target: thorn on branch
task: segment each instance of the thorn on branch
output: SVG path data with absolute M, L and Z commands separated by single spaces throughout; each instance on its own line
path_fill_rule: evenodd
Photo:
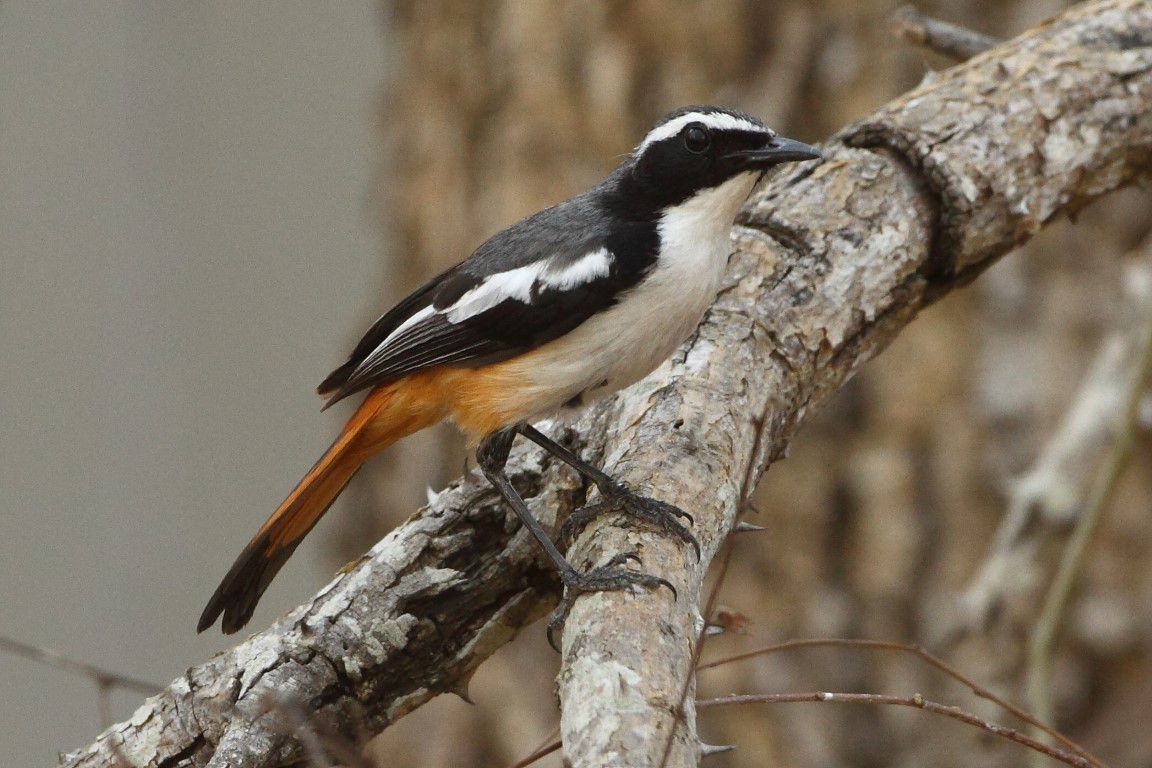
M 470 674 L 465 677 L 452 684 L 447 690 L 447 692 L 455 695 L 461 699 L 466 703 L 472 705 L 476 704 L 470 695 L 470 683 L 474 674 Z
M 747 634 L 747 626 L 750 621 L 747 615 L 735 610 L 721 607 L 711 616 L 705 629 L 705 636 L 712 636 L 722 634 Z
M 1000 44 L 1001 40 L 964 27 L 927 16 L 912 6 L 905 6 L 895 13 L 893 19 L 895 35 L 904 40 L 921 46 L 959 62 L 965 61 L 982 52 Z
M 701 759 L 714 755 L 736 750 L 736 745 L 710 745 L 703 742 L 699 742 L 699 750 Z

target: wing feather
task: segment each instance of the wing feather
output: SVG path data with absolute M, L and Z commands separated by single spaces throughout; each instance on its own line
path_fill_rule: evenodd
M 466 261 L 432 279 L 375 322 L 344 364 L 331 373 L 318 389 L 329 399 L 325 408 L 354 393 L 395 380 L 410 373 L 440 365 L 474 366 L 503 361 L 560 337 L 595 314 L 609 308 L 643 278 L 655 257 L 658 237 L 653 227 L 640 223 L 623 233 L 625 252 L 639 256 L 625 262 L 613 255 L 613 238 L 584 240 L 581 251 L 548 255 L 526 262 L 522 257 L 502 271 L 493 271 L 489 243 Z

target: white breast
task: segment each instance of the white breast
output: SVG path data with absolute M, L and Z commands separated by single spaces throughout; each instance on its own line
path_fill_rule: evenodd
M 522 405 L 536 416 L 545 415 L 577 396 L 584 402 L 616 391 L 638 381 L 664 362 L 696 327 L 719 288 L 729 256 L 730 230 L 736 213 L 750 191 L 758 174 L 745 172 L 666 211 L 659 223 L 660 259 L 644 279 L 611 309 L 594 316 L 571 332 L 523 357 L 522 373 L 532 384 L 518 395 L 524 398 Z

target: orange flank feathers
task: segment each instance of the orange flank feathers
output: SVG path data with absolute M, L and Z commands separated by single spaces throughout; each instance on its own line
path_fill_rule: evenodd
M 348 421 L 337 439 L 247 544 L 213 595 L 198 622 L 198 631 L 206 630 L 223 613 L 222 631 L 233 634 L 248 622 L 262 593 L 305 536 L 315 525 L 366 460 L 395 441 L 440 421 L 445 416 L 443 406 L 420 395 L 428 393 L 417 375 L 373 390 Z
M 521 362 L 515 366 L 503 363 L 478 368 L 437 367 L 417 372 L 372 390 L 342 429 L 341 434 L 248 543 L 211 598 L 198 623 L 198 631 L 205 631 L 222 615 L 222 631 L 234 634 L 248 622 L 257 603 L 274 576 L 368 458 L 400 439 L 451 417 L 473 444 L 489 433 L 528 417 L 538 404 L 524 385 Z

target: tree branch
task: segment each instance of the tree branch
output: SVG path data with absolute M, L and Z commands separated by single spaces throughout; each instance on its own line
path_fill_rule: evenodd
M 740 505 L 767 464 L 783 454 L 805 413 L 822 403 L 866 360 L 877 354 L 920 309 L 971 278 L 1055 217 L 1073 212 L 1101 193 L 1148 172 L 1152 137 L 1152 34 L 1152 7 L 1145 1 L 1090 4 L 924 84 L 827 142 L 828 161 L 817 169 L 795 169 L 768 188 L 746 212 L 737 231 L 729 284 L 693 343 L 657 380 L 659 398 L 635 390 L 620 398 L 610 430 L 619 447 L 608 463 L 609 472 L 635 485 L 659 477 L 660 495 L 694 513 L 707 562 L 732 528 Z M 622 762 L 623 745 L 664 737 L 673 727 L 676 702 L 667 698 L 687 678 L 701 618 L 692 615 L 704 570 L 674 543 L 604 524 L 574 549 L 595 563 L 615 551 L 641 551 L 646 569 L 675 584 L 682 609 L 670 614 L 665 593 L 631 597 L 609 592 L 577 602 L 564 637 L 562 740 L 571 765 L 647 765 L 646 754 Z M 668 766 L 696 765 L 691 699 Z M 1139 48 L 1130 44 L 1141 29 L 1147 38 Z
M 162 689 L 158 685 L 129 676 L 116 673 L 102 667 L 77 660 L 52 649 L 37 646 L 0 635 L 0 651 L 19 656 L 89 678 L 96 686 L 101 726 L 107 726 L 112 723 L 110 697 L 112 690 L 119 688 L 145 694 L 153 694 Z
M 927 48 L 957 61 L 964 61 L 999 44 L 1000 40 L 948 22 L 926 16 L 913 6 L 905 6 L 898 10 L 894 16 L 894 32 L 900 38 Z
M 1114 346 L 1127 348 L 1135 361 L 1116 387 L 1122 405 L 1107 424 L 1112 433 L 1107 441 L 1108 448 L 1084 497 L 1084 508 L 1077 518 L 1056 570 L 1052 584 L 1045 597 L 1042 609 L 1029 639 L 1028 688 L 1029 705 L 1042 721 L 1051 724 L 1056 721 L 1052 690 L 1052 655 L 1058 631 L 1063 624 L 1067 606 L 1083 565 L 1093 535 L 1111 499 L 1121 472 L 1126 465 L 1135 441 L 1139 402 L 1152 374 L 1152 283 L 1148 272 L 1134 269 L 1129 273 L 1134 283 L 1129 286 L 1139 326 L 1125 338 L 1114 340 Z
M 960 599 L 964 619 L 955 634 L 986 629 L 991 623 L 1004 627 L 1033 625 L 1040 605 L 1039 590 L 1052 582 L 1056 566 L 1053 552 L 1066 546 L 1074 528 L 1084 517 L 1094 517 L 1104 501 L 1138 425 L 1138 407 L 1147 385 L 1145 368 L 1152 353 L 1152 236 L 1146 240 L 1124 272 L 1123 290 L 1118 300 L 1123 307 L 1113 329 L 1103 339 L 1095 357 L 1061 423 L 1031 467 L 1013 481 L 1009 489 L 1006 513 L 993 539 L 988 554 Z
M 638 552 L 647 571 L 671 580 L 680 592 L 676 610 L 667 591 L 589 595 L 577 601 L 564 635 L 562 736 L 572 766 L 650 764 L 672 731 L 701 621 L 694 611 L 705 567 L 733 526 L 739 507 L 769 463 L 783 456 L 800 423 L 865 361 L 878 353 L 924 307 L 974 276 L 1054 218 L 1074 212 L 1101 195 L 1148 176 L 1152 167 L 1152 8 L 1148 0 L 1113 0 L 1077 6 L 1063 17 L 940 75 L 832 138 L 824 165 L 791 171 L 765 186 L 741 217 L 727 286 L 692 343 L 644 383 L 586 414 L 576 425 L 582 449 L 623 480 L 692 512 L 705 557 L 698 564 L 690 551 L 654 532 L 594 524 L 570 550 L 576 562 L 600 563 L 621 550 Z M 316 597 L 266 630 L 185 674 L 86 749 L 64 758 L 68 766 L 276 766 L 300 760 L 304 752 L 289 716 L 263 705 L 270 693 L 293 696 L 326 733 L 373 734 L 439 692 L 463 690 L 474 667 L 552 604 L 555 577 L 486 484 L 466 476 L 390 535 Z M 574 480 L 536 451 L 519 450 L 509 469 L 536 513 L 551 529 L 579 500 Z M 667 765 L 695 765 L 697 744 L 690 702 Z

